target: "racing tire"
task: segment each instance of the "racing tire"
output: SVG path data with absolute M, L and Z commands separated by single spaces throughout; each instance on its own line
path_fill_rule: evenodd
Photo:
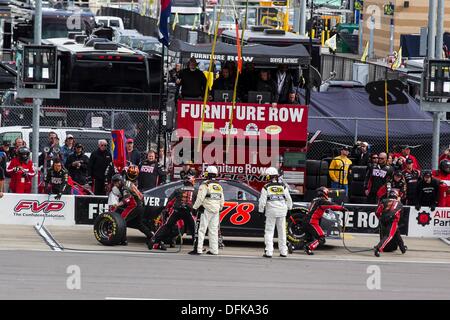
M 351 175 L 352 181 L 360 181 L 364 182 L 366 175 L 367 170 L 367 166 L 352 166 L 351 171 L 352 171 Z
M 323 186 L 327 186 L 328 184 L 328 177 L 326 176 L 307 176 L 306 179 L 306 188 L 310 190 L 315 190 L 320 187 Z
M 289 244 L 295 247 L 299 247 L 299 246 L 303 245 L 304 241 L 305 241 L 306 233 L 304 229 L 304 224 L 303 217 L 304 213 L 300 212 L 296 212 L 287 217 L 286 225 L 286 229 L 288 246 L 289 248 Z
M 349 187 L 349 191 L 352 197 L 353 196 L 357 196 L 361 197 L 365 196 L 365 194 L 364 181 L 354 181 L 356 180 L 352 181 Z
M 320 175 L 324 176 L 328 176 L 328 171 L 329 165 L 327 161 L 319 160 L 307 160 L 306 163 L 306 175 L 309 176 L 316 176 Z
M 97 241 L 106 246 L 112 246 L 120 244 L 126 236 L 126 230 L 127 226 L 125 220 L 121 216 L 121 215 L 115 212 L 107 212 L 99 215 L 94 222 L 94 235 Z

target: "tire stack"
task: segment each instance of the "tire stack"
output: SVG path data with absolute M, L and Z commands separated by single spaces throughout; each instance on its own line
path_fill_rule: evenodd
M 349 189 L 349 197 L 351 203 L 367 203 L 367 198 L 365 194 L 364 184 L 367 168 L 367 166 L 353 166 L 351 173 Z
M 305 182 L 306 184 L 305 201 L 309 201 L 315 198 L 316 194 L 315 190 L 322 186 L 328 186 L 328 171 L 329 165 L 327 161 L 321 160 L 306 160 L 306 178 Z

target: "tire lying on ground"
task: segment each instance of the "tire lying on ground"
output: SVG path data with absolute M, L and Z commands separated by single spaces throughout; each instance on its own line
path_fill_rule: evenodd
M 108 246 L 112 246 L 120 244 L 124 238 L 126 233 L 126 223 L 119 213 L 111 212 L 107 212 L 99 215 L 94 222 L 94 235 L 97 241 L 104 245 Z

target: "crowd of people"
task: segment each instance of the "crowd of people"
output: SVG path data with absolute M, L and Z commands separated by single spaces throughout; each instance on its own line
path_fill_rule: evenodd
M 440 199 L 439 185 L 441 182 L 439 178 L 447 180 L 450 179 L 450 148 L 445 150 L 439 159 L 439 170 L 433 172 L 430 170 L 422 170 L 418 161 L 415 156 L 411 154 L 411 148 L 408 146 L 395 146 L 392 153 L 370 153 L 368 149 L 369 143 L 359 141 L 352 150 L 347 146 L 343 146 L 340 150 L 340 155 L 333 158 L 329 167 L 329 173 L 332 188 L 343 188 L 349 196 L 356 190 L 349 190 L 349 185 L 351 185 L 352 171 L 352 166 L 361 166 L 366 167 L 365 177 L 363 186 L 365 195 L 367 198 L 367 203 L 375 204 L 392 189 L 396 189 L 399 193 L 400 199 L 403 204 L 417 207 L 426 206 L 433 208 L 439 205 Z
M 267 69 L 256 69 L 253 63 L 247 63 L 244 68 L 239 80 L 237 90 L 237 99 L 241 102 L 257 102 L 248 100 L 250 99 L 248 93 L 252 91 L 259 92 L 264 92 L 270 95 L 270 103 L 289 104 L 298 104 L 299 101 L 296 89 L 300 83 L 299 71 L 295 70 L 290 70 L 287 65 L 279 65 L 277 69 L 272 72 Z M 213 69 L 212 83 L 208 83 L 208 71 L 201 71 L 198 67 L 196 59 L 192 57 L 188 62 L 187 68 L 182 69 L 181 64 L 177 64 L 169 73 L 169 81 L 177 85 L 180 97 L 187 100 L 202 100 L 204 96 L 207 84 L 210 88 L 209 100 L 213 101 L 216 97 L 215 93 L 219 91 L 234 91 L 236 73 L 236 66 L 234 62 L 230 62 L 224 63 L 217 78 L 216 73 Z M 232 101 L 230 96 L 228 101 Z
M 113 164 L 113 159 L 107 141 L 102 139 L 98 141 L 98 148 L 88 156 L 85 152 L 83 144 L 75 141 L 74 137 L 68 134 L 62 147 L 59 143 L 59 136 L 54 132 L 49 132 L 48 141 L 42 150 L 39 159 L 40 172 L 35 169 L 30 158 L 30 151 L 26 146 L 23 140 L 19 138 L 13 143 L 15 147 L 11 148 L 9 142 L 5 141 L 0 149 L 0 196 L 4 193 L 4 179 L 9 179 L 8 193 L 31 193 L 32 177 L 39 172 L 42 178 L 43 192 L 56 194 L 59 198 L 63 194 L 74 194 L 74 188 L 79 187 L 85 190 L 91 190 L 94 195 L 106 195 L 110 189 L 111 179 L 116 170 Z M 149 189 L 165 182 L 167 175 L 162 162 L 157 160 L 157 154 L 155 150 L 150 150 L 145 153 L 135 149 L 133 139 L 126 139 L 126 159 L 128 166 L 135 166 L 140 171 L 139 190 Z

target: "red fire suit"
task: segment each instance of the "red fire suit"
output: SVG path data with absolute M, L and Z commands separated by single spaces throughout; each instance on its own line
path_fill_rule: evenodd
M 9 187 L 10 188 L 10 192 L 15 193 L 31 193 L 32 177 L 36 174 L 34 170 L 32 161 L 28 160 L 26 163 L 20 162 L 19 158 L 15 156 L 11 161 L 6 171 L 10 175 L 11 179 Z

